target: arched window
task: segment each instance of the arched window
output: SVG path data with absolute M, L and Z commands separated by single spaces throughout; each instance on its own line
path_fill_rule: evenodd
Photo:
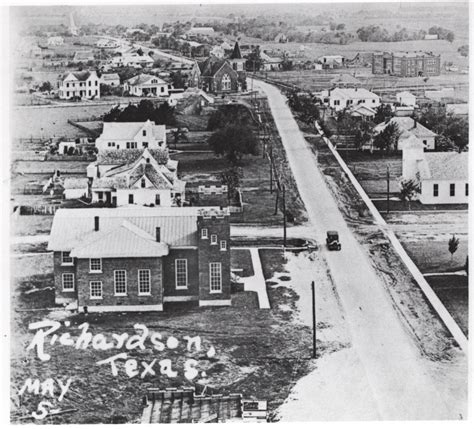
M 222 78 L 222 90 L 231 90 L 231 80 L 229 75 L 228 74 L 224 74 Z
M 146 187 L 146 182 L 145 178 L 142 178 L 141 181 L 141 187 L 144 188 Z

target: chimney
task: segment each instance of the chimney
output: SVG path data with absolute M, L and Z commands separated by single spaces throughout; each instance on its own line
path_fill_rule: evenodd
M 156 227 L 156 242 L 160 242 L 161 240 L 161 231 L 160 227 Z
M 99 216 L 95 216 L 94 219 L 94 229 L 95 231 L 99 231 Z

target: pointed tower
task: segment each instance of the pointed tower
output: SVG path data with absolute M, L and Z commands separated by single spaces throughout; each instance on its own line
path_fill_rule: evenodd
M 244 65 L 246 61 L 242 56 L 240 48 L 240 47 L 237 40 L 236 42 L 233 51 L 229 59 L 229 61 L 233 69 L 239 72 L 243 72 L 245 69 L 244 70 Z

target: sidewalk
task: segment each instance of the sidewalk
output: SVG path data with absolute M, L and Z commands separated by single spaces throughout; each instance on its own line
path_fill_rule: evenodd
M 265 280 L 259 255 L 258 248 L 248 248 L 251 254 L 254 276 L 241 278 L 242 281 L 244 281 L 244 290 L 256 292 L 258 296 L 259 308 L 262 309 L 271 309 L 267 293 Z

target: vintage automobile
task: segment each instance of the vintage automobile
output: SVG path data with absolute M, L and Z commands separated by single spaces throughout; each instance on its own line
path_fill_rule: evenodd
M 329 250 L 341 250 L 341 245 L 339 241 L 339 235 L 337 231 L 327 231 L 326 243 Z

